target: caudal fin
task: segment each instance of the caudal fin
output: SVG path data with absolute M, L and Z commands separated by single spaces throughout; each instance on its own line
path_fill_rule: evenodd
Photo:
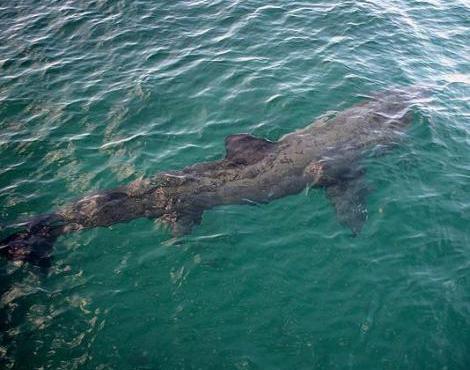
M 50 235 L 33 233 L 27 231 L 25 232 L 19 232 L 12 235 L 1 241 L 0 242 L 0 248 L 1 254 L 5 256 L 8 259 L 14 261 L 24 261 L 40 267 L 49 267 L 51 263 L 50 260 L 50 254 L 52 250 L 54 241 L 56 240 L 56 237 Z
M 51 263 L 51 254 L 53 245 L 60 233 L 60 227 L 57 223 L 58 219 L 58 215 L 47 215 L 39 218 L 29 223 L 26 230 L 17 232 L 0 241 L 0 253 L 8 259 L 14 261 L 19 261 L 28 262 L 34 265 L 44 268 L 50 267 Z

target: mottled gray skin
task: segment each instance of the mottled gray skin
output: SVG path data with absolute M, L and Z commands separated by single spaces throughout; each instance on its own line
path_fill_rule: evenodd
M 366 187 L 361 179 L 363 171 L 358 163 L 366 150 L 381 146 L 389 146 L 397 142 L 410 120 L 408 112 L 409 102 L 407 94 L 395 91 L 381 94 L 330 117 L 321 118 L 305 128 L 286 135 L 276 142 L 259 139 L 247 134 L 232 135 L 226 138 L 226 156 L 222 160 L 192 165 L 181 170 L 161 173 L 152 178 L 135 181 L 129 185 L 89 195 L 53 213 L 37 217 L 25 223 L 26 231 L 14 234 L 0 242 L 3 254 L 14 260 L 26 260 L 39 265 L 47 265 L 52 244 L 59 235 L 92 227 L 107 226 L 141 217 L 159 219 L 170 226 L 175 236 L 189 233 L 194 225 L 200 223 L 203 211 L 220 205 L 264 203 L 287 195 L 299 193 L 308 186 L 324 187 L 336 210 L 339 221 L 350 227 L 354 234 L 359 232 L 366 218 L 365 205 Z

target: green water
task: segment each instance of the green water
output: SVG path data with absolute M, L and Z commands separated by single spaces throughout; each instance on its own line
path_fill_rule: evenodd
M 169 232 L 148 219 L 61 237 L 56 244 L 53 267 L 46 276 L 30 266 L 19 267 L 1 259 L 0 368 L 26 369 L 470 369 L 470 135 L 469 120 L 470 72 L 470 6 L 465 0 L 393 1 L 146 1 L 0 1 L 0 222 L 4 224 L 52 209 L 93 190 L 107 188 L 162 171 L 223 157 L 225 136 L 244 131 L 273 140 L 307 124 L 326 111 L 340 111 L 356 103 L 365 95 L 393 86 L 419 85 L 432 88 L 433 94 L 415 105 L 414 122 L 401 146 L 385 156 L 366 158 L 367 178 L 373 190 L 368 200 L 369 218 L 361 234 L 355 238 L 340 224 L 322 190 L 315 189 L 261 206 L 226 206 L 205 212 L 201 226 L 178 243 L 172 243 Z

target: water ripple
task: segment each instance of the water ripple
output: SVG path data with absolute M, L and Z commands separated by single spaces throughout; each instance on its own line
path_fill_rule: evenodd
M 278 368 L 281 362 L 285 368 L 468 368 L 468 352 L 470 242 L 469 161 L 469 4 L 459 0 L 320 1 L 314 4 L 301 1 L 145 1 L 44 1 L 20 0 L 0 6 L 0 226 L 46 211 L 93 189 L 112 187 L 162 170 L 180 168 L 194 162 L 219 159 L 224 155 L 223 138 L 237 132 L 248 132 L 274 140 L 329 112 L 343 110 L 376 91 L 392 86 L 415 85 L 434 90 L 433 96 L 416 102 L 414 126 L 397 149 L 385 156 L 366 158 L 367 176 L 374 190 L 368 201 L 369 219 L 363 233 L 354 239 L 336 222 L 334 212 L 321 190 L 313 190 L 266 205 L 225 207 L 205 213 L 202 225 L 183 242 L 168 242 L 169 233 L 147 220 L 65 237 L 58 244 L 53 270 L 46 277 L 27 267 L 2 264 L 0 310 L 1 333 L 0 366 L 7 368 Z

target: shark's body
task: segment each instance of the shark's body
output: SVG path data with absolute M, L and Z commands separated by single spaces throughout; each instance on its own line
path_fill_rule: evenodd
M 14 260 L 26 260 L 36 264 L 48 264 L 53 242 L 62 234 L 98 226 L 107 226 L 141 217 L 160 219 L 172 227 L 174 235 L 188 234 L 194 225 L 200 223 L 203 212 L 216 206 L 230 204 L 263 203 L 288 195 L 298 193 L 309 186 L 323 186 L 336 209 L 339 220 L 355 233 L 359 232 L 366 218 L 365 203 L 366 187 L 361 179 L 363 172 L 359 165 L 359 161 L 366 150 L 379 146 L 387 146 L 396 143 L 410 121 L 408 95 L 397 91 L 382 94 L 328 118 L 323 118 L 302 129 L 286 135 L 276 142 L 260 139 L 247 134 L 232 135 L 226 138 L 226 156 L 223 160 L 195 164 L 178 171 L 159 173 L 154 178 L 138 180 L 128 185 L 92 194 L 50 214 L 39 216 L 24 223 L 26 230 L 18 232 L 0 242 L 1 253 Z

